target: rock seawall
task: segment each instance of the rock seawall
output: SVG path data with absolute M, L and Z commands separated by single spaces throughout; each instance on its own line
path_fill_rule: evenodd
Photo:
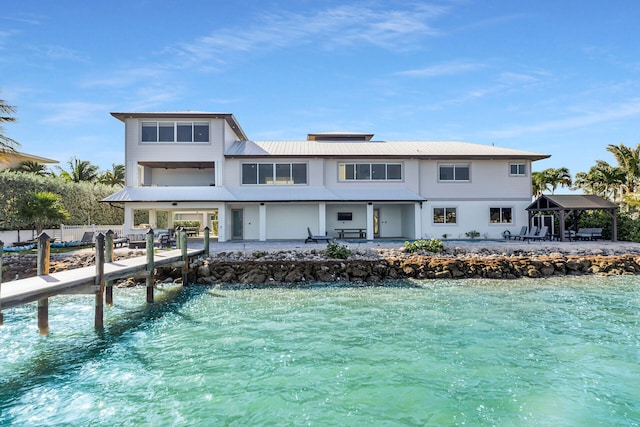
M 189 282 L 203 284 L 234 283 L 259 285 L 320 282 L 371 283 L 409 279 L 454 279 L 477 278 L 502 279 L 535 278 L 569 275 L 640 275 L 640 254 L 594 255 L 571 255 L 556 253 L 545 255 L 532 254 L 524 255 L 461 253 L 445 255 L 410 254 L 393 251 L 389 253 L 360 253 L 347 260 L 328 259 L 321 253 L 290 252 L 271 254 L 257 259 L 251 256 L 220 253 L 204 258 L 193 260 L 190 265 Z M 3 282 L 36 275 L 36 255 L 10 255 L 3 258 Z M 95 261 L 92 251 L 69 255 L 59 255 L 51 258 L 51 272 L 60 271 L 92 265 Z M 180 268 L 157 268 L 156 277 L 158 281 L 174 281 L 182 279 Z M 144 256 L 144 251 L 131 251 L 117 255 L 116 259 L 138 256 Z
M 373 260 L 366 259 L 346 260 L 314 260 L 276 261 L 269 260 L 239 261 L 221 261 L 213 259 L 201 259 L 193 262 L 189 278 L 192 282 L 206 284 L 223 283 L 268 284 L 326 282 L 372 283 L 408 279 L 454 279 L 477 278 L 502 279 L 541 278 L 554 276 L 595 274 L 602 275 L 631 275 L 640 274 L 640 255 L 586 256 L 491 257 L 452 258 L 414 255 L 412 256 Z M 168 271 L 160 274 L 171 276 Z

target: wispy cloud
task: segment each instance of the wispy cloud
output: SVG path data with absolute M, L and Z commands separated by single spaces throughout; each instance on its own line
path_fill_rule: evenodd
M 569 130 L 579 128 L 610 121 L 632 117 L 640 116 L 640 98 L 636 98 L 624 103 L 615 105 L 603 110 L 588 112 L 583 114 L 556 120 L 551 120 L 530 125 L 518 126 L 511 127 L 504 129 L 487 132 L 488 138 L 511 138 L 523 135 L 534 133 Z
M 480 69 L 486 67 L 486 65 L 481 63 L 460 61 L 453 61 L 429 66 L 424 68 L 401 71 L 396 73 L 397 76 L 420 77 L 434 77 L 451 75 L 460 74 Z
M 415 4 L 395 9 L 387 9 L 371 4 L 347 5 L 308 13 L 274 12 L 265 14 L 243 28 L 227 28 L 213 32 L 190 43 L 181 43 L 166 48 L 182 57 L 182 61 L 175 61 L 190 67 L 196 64 L 207 64 L 212 67 L 225 65 L 222 59 L 232 53 L 249 53 L 313 44 L 324 50 L 333 50 L 341 47 L 365 44 L 391 50 L 408 49 L 413 48 L 422 37 L 440 35 L 439 31 L 433 27 L 433 21 L 448 12 L 448 6 L 440 6 Z
M 104 104 L 81 102 L 64 102 L 66 103 L 47 104 L 41 105 L 51 112 L 42 118 L 41 123 L 52 124 L 59 126 L 85 124 L 89 122 L 99 122 L 103 120 L 105 111 L 109 111 L 109 107 Z

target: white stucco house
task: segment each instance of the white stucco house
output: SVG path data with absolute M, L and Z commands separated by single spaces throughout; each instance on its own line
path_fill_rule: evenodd
M 125 214 L 124 233 L 140 233 L 140 225 L 134 223 L 134 210 L 149 211 L 149 226 L 154 227 L 160 211 L 167 212 L 169 228 L 175 219 L 197 217 L 203 228 L 216 220 L 219 241 L 305 239 L 309 227 L 316 234 L 346 238 L 383 239 L 466 238 L 466 233 L 476 230 L 481 238 L 499 238 L 506 229 L 515 234 L 529 221 L 525 208 L 532 202 L 531 162 L 549 157 L 545 154 L 462 142 L 420 141 L 376 141 L 373 134 L 348 132 L 309 133 L 304 141 L 251 141 L 231 113 L 187 112 L 153 112 L 111 113 L 125 125 L 126 187 L 102 201 L 123 205 Z

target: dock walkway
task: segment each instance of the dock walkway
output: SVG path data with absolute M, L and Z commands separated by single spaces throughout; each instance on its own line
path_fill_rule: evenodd
M 61 294 L 78 293 L 95 293 L 99 286 L 96 282 L 97 274 L 96 266 L 90 266 L 54 273 L 48 275 L 38 276 L 3 283 L 0 295 L 0 306 L 3 310 Z M 104 263 L 104 281 L 110 281 L 131 277 L 145 270 L 148 262 L 146 256 L 143 256 Z M 178 249 L 154 254 L 154 267 L 166 266 L 182 260 L 182 251 Z M 203 253 L 204 249 L 188 249 L 187 254 L 190 259 Z

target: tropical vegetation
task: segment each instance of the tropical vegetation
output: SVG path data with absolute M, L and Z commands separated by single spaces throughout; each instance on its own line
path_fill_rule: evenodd
M 54 193 L 46 191 L 29 191 L 21 202 L 18 209 L 18 215 L 24 220 L 31 223 L 38 236 L 46 226 L 53 225 L 57 225 L 69 219 L 69 213 L 62 204 L 60 196 Z
M 18 142 L 6 136 L 4 131 L 3 124 L 13 122 L 16 120 L 13 116 L 16 110 L 15 107 L 8 104 L 6 100 L 0 99 L 0 156 L 5 152 L 10 152 L 15 150 L 15 148 L 21 146 Z

